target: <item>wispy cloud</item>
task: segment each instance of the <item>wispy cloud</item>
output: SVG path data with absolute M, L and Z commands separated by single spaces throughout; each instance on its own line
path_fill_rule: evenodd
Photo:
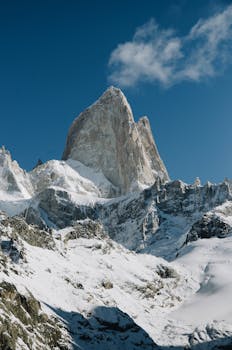
M 142 81 L 158 82 L 167 87 L 175 84 L 184 80 L 199 81 L 207 77 L 212 77 L 222 72 L 232 61 L 232 4 L 220 12 L 207 19 L 200 19 L 190 30 L 186 36 L 178 36 L 173 29 L 161 29 L 153 18 L 137 29 L 132 40 L 119 45 L 111 54 L 109 61 L 111 73 L 109 77 L 110 81 L 121 86 L 133 86 Z

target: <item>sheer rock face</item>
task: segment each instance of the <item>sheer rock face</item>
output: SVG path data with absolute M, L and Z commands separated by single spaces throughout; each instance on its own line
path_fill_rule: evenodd
M 136 190 L 147 185 L 153 184 L 156 178 L 160 177 L 164 183 L 169 180 L 168 174 L 162 161 L 159 156 L 151 131 L 148 119 L 145 117 L 141 118 L 138 123 L 135 123 L 131 109 L 126 99 L 121 90 L 111 87 L 103 94 L 99 100 L 79 115 L 74 121 L 69 131 L 66 146 L 62 157 L 64 160 L 71 159 L 77 160 L 88 166 L 101 171 L 111 183 L 119 189 L 119 194 L 125 193 Z

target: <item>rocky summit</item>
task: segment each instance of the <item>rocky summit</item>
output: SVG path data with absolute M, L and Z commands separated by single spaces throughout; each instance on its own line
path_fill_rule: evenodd
M 100 99 L 78 116 L 74 121 L 69 131 L 66 145 L 63 156 L 63 160 L 71 159 L 79 161 L 87 166 L 102 172 L 107 179 L 115 186 L 120 194 L 135 191 L 153 183 L 158 176 L 164 182 L 169 179 L 168 174 L 159 154 L 153 138 L 148 118 L 143 116 L 137 123 L 134 120 L 130 105 L 128 103 L 126 98 L 120 89 L 110 87 L 100 98 Z
M 110 87 L 100 99 L 75 119 L 70 129 L 62 160 L 39 161 L 31 172 L 24 171 L 3 146 L 0 151 L 0 350 L 7 350 L 138 350 L 201 349 L 215 350 L 232 348 L 232 279 L 231 275 L 232 255 L 232 181 L 228 179 L 218 184 L 208 182 L 202 186 L 198 177 L 193 184 L 187 184 L 178 179 L 171 181 L 159 155 L 152 135 L 148 119 L 144 117 L 135 123 L 129 104 L 120 89 Z

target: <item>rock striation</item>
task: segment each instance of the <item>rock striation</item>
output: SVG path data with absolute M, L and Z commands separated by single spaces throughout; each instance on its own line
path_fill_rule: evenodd
M 164 182 L 168 181 L 169 177 L 166 169 L 160 157 L 153 138 L 148 118 L 143 116 L 137 123 L 134 120 L 132 112 L 126 98 L 120 89 L 110 87 L 100 98 L 100 99 L 78 116 L 74 121 L 69 131 L 65 148 L 62 159 L 65 160 L 72 159 L 80 162 L 89 167 L 102 172 L 107 179 L 119 190 L 119 194 L 123 194 L 135 191 L 149 185 L 153 184 L 158 177 Z

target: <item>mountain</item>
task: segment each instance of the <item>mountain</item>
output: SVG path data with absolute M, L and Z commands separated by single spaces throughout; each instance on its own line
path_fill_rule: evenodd
M 131 109 L 125 97 L 120 89 L 110 87 L 100 98 L 99 100 L 79 115 L 74 121 L 69 131 L 66 145 L 63 156 L 64 160 L 71 159 L 79 161 L 87 166 L 101 171 L 105 176 L 118 190 L 120 194 L 124 194 L 128 192 L 143 188 L 144 186 L 151 185 L 158 176 L 164 181 L 168 181 L 169 179 L 167 172 L 157 150 L 152 134 L 148 118 L 144 117 L 135 123 Z
M 232 182 L 228 180 L 218 184 L 207 183 L 202 186 L 198 178 L 194 184 L 187 184 L 179 180 L 170 180 L 155 145 L 148 119 L 144 117 L 135 124 L 128 101 L 119 89 L 110 87 L 98 101 L 81 114 L 72 124 L 62 160 L 51 160 L 45 163 L 39 162 L 31 172 L 24 172 L 3 146 L 0 153 L 0 350 L 62 350 L 81 349 L 85 350 L 194 349 L 232 349 L 232 307 L 230 301 L 232 289 L 231 265 L 232 261 Z

